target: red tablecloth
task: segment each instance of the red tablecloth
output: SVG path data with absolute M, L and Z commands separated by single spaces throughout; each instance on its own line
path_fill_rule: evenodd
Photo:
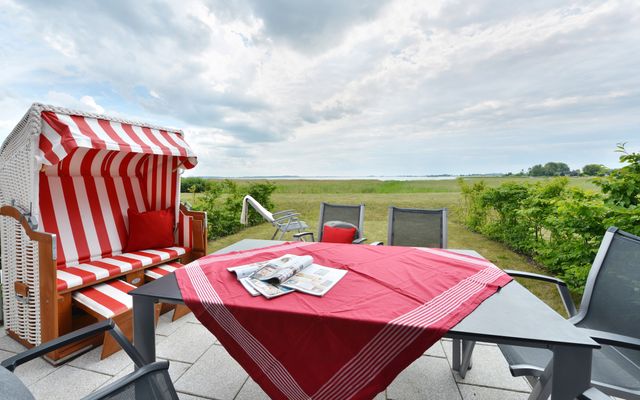
M 370 399 L 387 387 L 397 375 L 482 302 L 512 279 L 486 260 L 437 249 L 420 249 L 404 247 L 295 242 L 254 250 L 205 257 L 175 272 L 185 302 L 200 320 L 272 399 Z M 226 267 L 271 259 L 287 254 L 312 255 L 316 264 L 349 270 L 344 278 L 322 298 L 294 292 L 268 301 L 262 297 L 251 297 Z M 429 377 L 425 375 L 425 385 L 429 385 Z

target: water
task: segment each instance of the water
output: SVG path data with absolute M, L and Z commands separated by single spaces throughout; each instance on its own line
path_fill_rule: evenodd
M 406 181 L 429 180 L 452 180 L 457 178 L 457 176 L 451 176 L 446 176 L 255 176 L 231 177 L 228 179 L 239 179 L 248 180 L 255 179 L 278 180 L 368 180 L 391 181 Z M 214 178 L 220 178 L 219 176 Z

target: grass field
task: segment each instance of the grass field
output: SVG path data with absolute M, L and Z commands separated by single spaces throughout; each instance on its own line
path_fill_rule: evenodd
M 319 216 L 319 206 L 322 201 L 340 204 L 365 204 L 365 223 L 364 232 L 369 241 L 386 241 L 387 229 L 387 212 L 390 205 L 419 208 L 435 208 L 446 207 L 450 210 L 449 223 L 449 248 L 472 249 L 478 252 L 501 268 L 546 273 L 524 257 L 513 252 L 501 244 L 469 231 L 459 221 L 458 210 L 461 199 L 460 188 L 455 180 L 408 181 L 334 180 L 274 180 L 277 188 L 272 197 L 277 210 L 294 209 L 301 213 L 301 218 L 308 223 L 313 231 L 317 233 L 317 223 Z M 209 252 L 215 251 L 244 238 L 269 239 L 274 231 L 269 224 L 262 224 L 244 230 L 238 233 L 209 243 Z M 559 312 L 563 310 L 554 286 L 531 281 L 522 281 L 530 290 Z M 533 182 L 544 180 L 546 178 L 515 178 L 466 178 L 471 182 L 483 179 L 489 186 L 496 186 L 506 181 Z M 570 185 L 592 190 L 597 190 L 589 178 L 570 178 Z M 192 202 L 192 195 L 184 193 L 182 198 Z

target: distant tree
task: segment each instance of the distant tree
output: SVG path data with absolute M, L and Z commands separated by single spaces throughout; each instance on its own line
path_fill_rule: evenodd
M 570 168 L 566 163 L 560 162 L 549 162 L 543 165 L 539 164 L 535 165 L 528 170 L 528 174 L 531 176 L 565 176 L 573 174 Z M 574 175 L 577 171 L 573 171 Z
M 574 177 L 582 175 L 581 174 L 581 170 L 579 169 L 575 169 L 577 170 L 571 170 L 569 174 L 567 175 L 571 176 L 575 176 Z
M 537 164 L 530 168 L 529 169 L 529 175 L 532 176 L 544 176 L 546 175 L 546 171 L 544 167 L 540 164 Z
M 204 178 L 198 177 L 189 177 L 181 179 L 181 193 L 198 193 L 205 192 L 209 187 L 210 181 Z
M 589 176 L 602 176 L 606 175 L 609 171 L 609 169 L 603 165 L 601 164 L 586 164 L 582 169 L 583 174 Z
M 544 165 L 545 175 L 548 176 L 564 176 L 569 175 L 570 171 L 571 171 L 569 167 L 566 163 L 560 162 L 549 162 Z

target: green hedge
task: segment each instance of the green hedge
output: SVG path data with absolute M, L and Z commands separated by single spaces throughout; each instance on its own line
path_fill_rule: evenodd
M 596 254 L 603 235 L 609 226 L 616 226 L 631 233 L 640 234 L 640 153 L 627 153 L 623 145 L 619 145 L 620 161 L 624 166 L 611 172 L 610 176 L 593 179 L 602 192 L 593 192 L 569 187 L 567 178 L 555 178 L 545 182 L 533 184 L 507 182 L 495 188 L 488 188 L 483 181 L 469 186 L 463 179 L 459 179 L 463 197 L 462 214 L 464 222 L 471 230 L 484 234 L 507 245 L 511 248 L 530 257 L 547 268 L 552 273 L 564 279 L 574 291 L 582 292 L 590 266 Z
M 208 181 L 204 192 L 193 207 L 197 210 L 207 211 L 209 241 L 238 232 L 244 226 L 239 222 L 242 208 L 242 201 L 245 195 L 249 194 L 267 209 L 273 209 L 274 205 L 271 200 L 271 195 L 277 187 L 270 182 L 262 183 L 252 183 L 240 185 L 230 180 L 222 181 Z M 264 222 L 263 218 L 250 206 L 249 211 L 249 226 Z

